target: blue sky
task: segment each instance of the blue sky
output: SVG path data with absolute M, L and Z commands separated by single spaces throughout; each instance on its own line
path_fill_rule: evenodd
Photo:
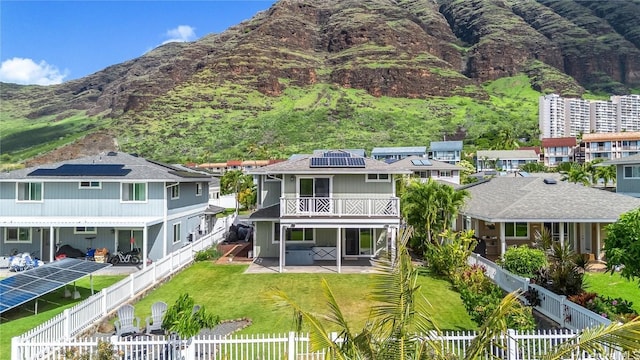
M 270 7 L 275 0 L 193 1 L 60 1 L 0 0 L 0 81 L 23 84 L 49 85 L 83 77 L 113 65 L 135 58 L 168 41 L 193 41 L 211 33 L 218 33 Z

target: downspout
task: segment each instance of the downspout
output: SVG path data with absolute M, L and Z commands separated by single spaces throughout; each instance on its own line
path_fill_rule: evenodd
M 143 229 L 143 250 L 142 248 L 143 255 L 142 253 L 143 268 L 147 268 L 147 264 L 148 240 L 148 226 L 145 222 Z
M 163 233 L 162 254 L 162 258 L 166 257 L 167 253 L 167 237 L 168 215 L 168 205 L 167 192 L 168 186 L 166 182 L 164 183 L 163 208 Z

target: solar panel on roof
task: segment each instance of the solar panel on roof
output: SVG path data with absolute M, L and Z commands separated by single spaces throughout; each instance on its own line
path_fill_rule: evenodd
M 413 159 L 415 160 L 411 160 L 412 164 L 415 166 L 430 166 L 433 164 L 427 159 Z
M 347 166 L 352 167 L 365 167 L 365 162 L 364 158 L 357 158 L 351 157 L 353 158 L 347 158 Z
M 339 158 L 351 157 L 351 154 L 347 152 L 339 151 L 330 151 L 324 153 L 323 156 L 326 157 L 332 158 L 333 157 L 341 157 Z
M 53 169 L 37 169 L 28 174 L 27 176 L 125 176 L 132 170 L 128 169 L 125 169 L 123 164 L 65 164 Z
M 67 258 L 50 263 L 37 268 L 25 271 L 4 279 L 0 280 L 0 313 L 35 299 L 43 295 L 60 288 L 68 284 L 105 267 L 112 266 L 108 263 L 100 263 L 78 259 Z
M 335 157 L 337 158 L 329 158 L 329 165 L 333 167 L 342 167 L 347 165 L 346 158 Z
M 329 164 L 329 158 L 323 158 L 315 157 L 310 159 L 310 167 L 327 167 Z

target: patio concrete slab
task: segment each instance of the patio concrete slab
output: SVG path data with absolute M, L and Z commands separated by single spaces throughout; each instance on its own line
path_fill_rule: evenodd
M 335 261 L 314 261 L 313 265 L 306 265 L 302 266 L 288 265 L 284 267 L 283 273 L 338 273 L 338 269 Z M 253 261 L 245 272 L 245 274 L 254 274 L 275 273 L 279 273 L 279 266 L 278 259 L 274 258 L 258 258 Z M 354 260 L 342 260 L 341 273 L 346 274 L 364 274 L 375 273 L 375 269 L 373 268 L 369 259 L 358 259 Z

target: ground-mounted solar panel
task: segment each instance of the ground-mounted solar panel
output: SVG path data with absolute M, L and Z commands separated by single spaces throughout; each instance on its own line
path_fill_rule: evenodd
M 328 167 L 329 165 L 329 158 L 318 157 L 314 157 L 310 159 L 310 167 Z
M 7 278 L 0 280 L 0 313 L 25 303 L 62 287 L 75 281 L 100 269 L 111 266 L 111 263 L 100 263 L 79 259 L 66 258 L 61 260 L 52 262 L 39 267 L 21 272 Z
M 89 176 L 93 177 L 106 176 L 125 176 L 132 170 L 128 169 L 125 169 L 123 164 L 65 164 L 53 169 L 37 169 L 28 174 L 28 176 Z

